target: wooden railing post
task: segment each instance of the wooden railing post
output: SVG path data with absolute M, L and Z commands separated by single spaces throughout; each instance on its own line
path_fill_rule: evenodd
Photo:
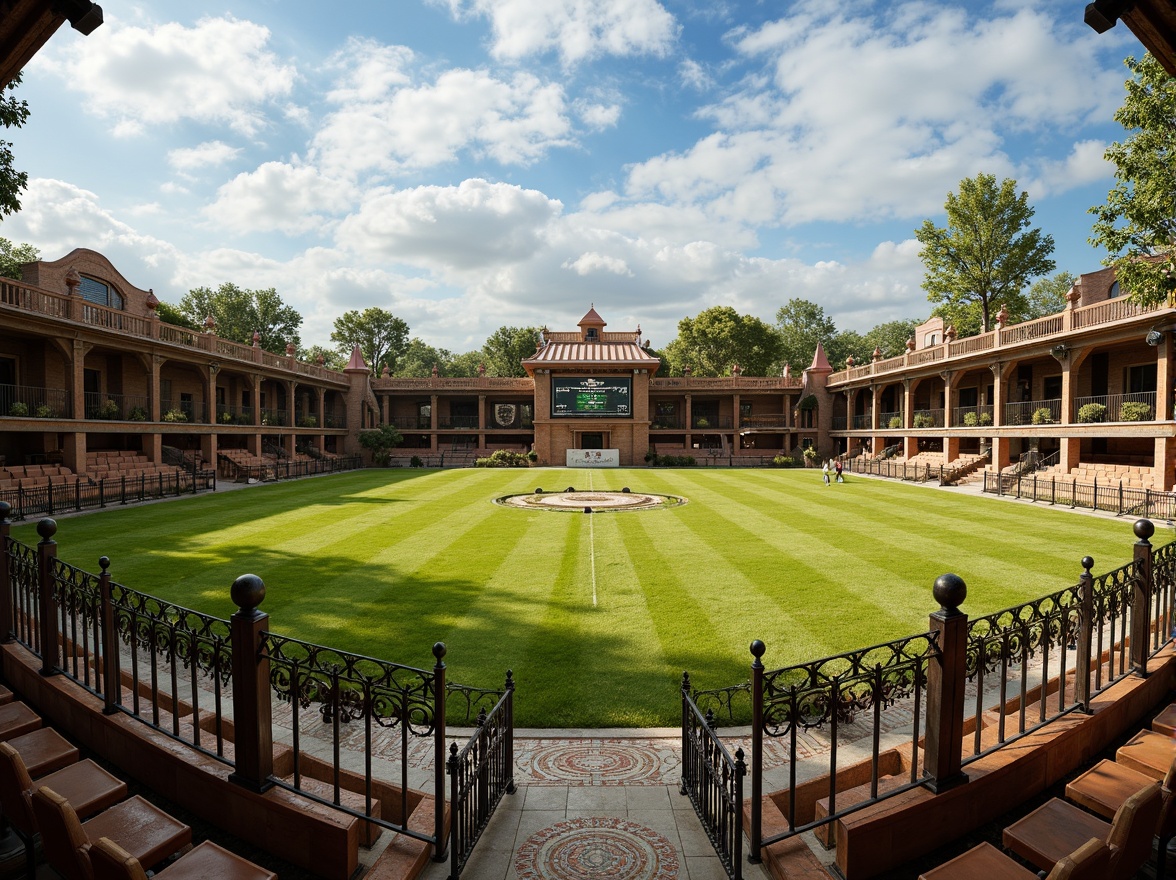
M 762 818 L 763 750 L 763 712 L 764 666 L 760 660 L 766 651 L 765 643 L 757 639 L 750 644 L 750 651 L 754 658 L 751 665 L 752 737 L 751 800 L 751 821 L 749 831 L 748 861 L 752 863 L 761 863 Z
M 1075 691 L 1076 703 L 1082 707 L 1083 712 L 1091 714 L 1091 665 L 1094 629 L 1093 620 L 1093 578 L 1091 570 L 1095 562 L 1091 556 L 1082 557 L 1081 564 L 1084 570 L 1078 581 L 1080 619 L 1076 636 L 1077 645 Z
M 1138 540 L 1134 546 L 1134 557 L 1136 564 L 1136 574 L 1133 587 L 1130 654 L 1132 671 L 1142 677 L 1146 677 L 1149 652 L 1151 624 L 1150 613 L 1153 582 L 1153 549 L 1149 539 L 1155 532 L 1154 524 L 1149 519 L 1138 519 L 1132 528 Z
M 434 862 L 444 862 L 446 855 L 446 836 L 444 830 L 445 815 L 446 723 L 446 666 L 443 660 L 447 650 L 444 642 L 436 642 L 432 649 L 436 662 L 434 668 L 434 728 L 435 800 L 434 833 L 436 842 L 433 858 Z
M 57 529 L 57 523 L 49 517 L 38 521 L 37 532 L 42 538 L 38 545 L 38 581 L 39 589 L 38 620 L 42 665 L 39 673 L 46 676 L 60 673 L 59 665 L 60 653 L 58 642 L 58 608 L 53 592 L 52 564 L 57 554 L 57 545 L 53 538 Z
M 940 604 L 940 609 L 930 615 L 930 631 L 938 636 L 938 654 L 932 658 L 928 669 L 926 739 L 924 765 L 929 778 L 925 784 L 931 791 L 938 793 L 967 782 L 968 778 L 962 771 L 963 726 L 965 697 L 968 618 L 959 608 L 967 594 L 965 582 L 956 575 L 948 573 L 936 579 L 932 594 Z
M 0 501 L 0 642 L 7 643 L 14 640 L 13 592 L 9 559 L 8 543 L 10 539 L 10 520 L 11 506 L 8 502 Z
M 103 556 L 98 560 L 101 571 L 98 582 L 100 602 L 101 648 L 104 704 L 104 714 L 114 714 L 121 702 L 121 679 L 118 635 L 116 631 L 112 601 L 111 578 L 108 570 L 110 563 L 109 557 Z
M 231 656 L 235 737 L 235 768 L 229 780 L 259 793 L 272 787 L 273 759 L 272 711 L 270 693 L 270 664 L 263 636 L 268 624 L 268 615 L 257 610 L 265 595 L 265 585 L 259 576 L 248 574 L 236 578 L 231 587 L 231 597 L 238 610 L 230 617 Z

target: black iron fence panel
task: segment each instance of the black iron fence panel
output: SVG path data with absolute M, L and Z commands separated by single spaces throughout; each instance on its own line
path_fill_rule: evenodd
M 232 677 L 232 644 L 229 621 L 179 606 L 112 582 L 110 586 L 112 630 L 118 644 L 114 655 L 116 679 L 107 700 L 138 719 L 230 764 L 234 762 L 225 750 L 224 700 Z
M 52 578 L 54 596 L 60 618 L 59 629 L 62 652 L 61 657 L 61 670 L 91 691 L 101 695 L 103 684 L 101 679 L 102 665 L 99 658 L 101 607 L 101 599 L 95 576 L 54 557 L 50 561 L 50 573 Z
M 1130 638 L 1133 608 L 1132 598 L 1138 575 L 1138 564 L 1134 561 L 1094 578 L 1093 586 L 1093 615 L 1092 619 L 1093 639 L 1092 655 L 1095 659 L 1093 692 L 1096 693 L 1123 677 L 1130 671 L 1129 656 Z
M 1064 678 L 1071 658 L 1076 653 L 1081 621 L 1081 608 L 1078 587 L 1074 586 L 1023 604 L 969 620 L 966 654 L 966 678 L 975 687 L 971 757 L 965 756 L 964 764 L 1002 746 L 1045 723 L 1078 708 L 1078 696 L 1073 690 L 1067 695 Z M 1059 682 L 1052 710 L 1047 692 L 1050 676 L 1056 676 Z M 1009 718 L 1015 712 L 1015 732 L 1009 732 Z M 1035 717 L 1029 718 L 1029 706 L 1036 701 Z M 995 739 L 990 732 L 986 742 L 985 732 L 995 728 Z M 1016 692 L 1010 696 L 1010 685 Z
M 354 722 L 362 724 L 363 751 L 365 755 L 365 810 L 349 811 L 417 839 L 438 844 L 438 835 L 427 835 L 406 827 L 410 812 L 409 751 L 412 738 L 444 737 L 444 700 L 438 701 L 438 691 L 444 689 L 444 678 L 433 672 L 338 650 L 266 632 L 264 646 L 270 665 L 270 685 L 273 696 L 289 707 L 293 752 L 293 772 L 289 779 L 273 779 L 275 783 L 319 800 L 315 785 L 305 786 L 302 762 L 302 742 L 309 715 L 331 726 L 333 805 L 348 810 L 342 802 L 342 781 L 341 750 L 352 729 L 343 727 Z M 373 814 L 372 772 L 371 759 L 374 738 L 379 731 L 398 731 L 400 750 L 400 812 L 403 823 L 388 822 Z M 436 755 L 438 769 L 444 766 L 444 755 Z M 437 801 L 443 801 L 444 791 L 436 791 Z
M 929 632 L 851 652 L 763 673 L 762 700 L 752 708 L 762 713 L 757 725 L 768 738 L 787 738 L 786 752 L 789 757 L 788 830 L 758 842 L 763 846 L 820 826 L 922 782 L 920 756 L 924 725 L 925 689 L 929 664 L 939 653 L 936 633 Z M 829 743 L 827 809 L 825 815 L 806 822 L 796 822 L 797 772 L 801 733 L 817 728 L 826 728 Z M 871 745 L 871 770 L 868 793 L 847 805 L 838 806 L 838 747 L 840 729 L 858 723 L 857 736 L 868 735 Z M 886 731 L 887 739 L 909 745 L 910 753 L 905 784 L 889 784 L 886 791 L 881 791 L 882 771 L 883 711 L 900 703 L 909 709 L 910 728 L 902 732 Z M 760 783 L 753 778 L 753 801 Z M 763 770 L 753 766 L 753 774 Z
M 38 562 L 36 549 L 10 538 L 7 544 L 8 570 L 11 581 L 12 621 L 14 638 L 36 655 L 40 656 L 38 585 Z
M 508 671 L 506 682 L 497 703 L 487 712 L 483 707 L 477 715 L 475 731 L 461 748 L 456 742 L 450 744 L 446 770 L 450 783 L 450 830 L 449 841 L 450 869 L 449 880 L 458 880 L 477 842 L 504 795 L 514 792 L 513 698 L 514 686 L 512 674 Z
M 728 877 L 732 880 L 742 880 L 743 814 L 743 781 L 747 771 L 743 749 L 737 748 L 733 756 L 719 739 L 713 708 L 703 714 L 693 696 L 688 675 L 684 673 L 682 685 L 682 776 L 680 792 L 688 797 Z M 730 712 L 731 694 L 726 694 L 726 704 Z
M 139 475 L 134 477 L 120 476 L 94 481 L 81 477 L 65 480 L 52 478 L 40 485 L 0 490 L 0 500 L 11 504 L 13 517 L 18 520 L 39 516 L 52 516 L 64 513 L 139 502 L 215 490 L 216 479 L 214 470 L 178 470 Z
M 1037 502 L 1103 511 L 1121 515 L 1168 519 L 1176 518 L 1176 493 L 1124 485 L 1120 482 L 1080 482 L 1075 478 L 1045 473 L 996 473 L 985 472 L 983 491 L 991 494 L 1008 495 Z
M 1173 604 L 1173 595 L 1176 590 L 1176 543 L 1170 543 L 1156 549 L 1152 557 L 1153 577 L 1151 603 L 1152 631 L 1151 654 L 1155 654 L 1166 644 L 1173 634 L 1175 624 Z

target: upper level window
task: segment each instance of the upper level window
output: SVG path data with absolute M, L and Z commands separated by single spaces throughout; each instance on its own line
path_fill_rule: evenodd
M 586 339 L 589 341 L 594 341 L 598 340 L 598 330 L 595 328 L 587 328 L 586 335 Z
M 82 275 L 79 291 L 83 299 L 92 303 L 117 309 L 123 309 L 123 297 L 115 290 L 106 283 Z
M 1120 283 L 1116 280 L 1112 284 L 1109 290 L 1109 298 L 1113 298 L 1117 297 L 1121 295 Z
M 924 347 L 929 347 L 937 345 L 939 342 L 938 333 L 930 333 L 925 335 Z

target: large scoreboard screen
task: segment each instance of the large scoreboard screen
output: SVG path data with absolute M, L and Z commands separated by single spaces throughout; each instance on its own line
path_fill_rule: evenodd
M 615 378 L 567 377 L 552 377 L 552 417 L 587 417 L 632 418 L 631 402 L 632 377 Z

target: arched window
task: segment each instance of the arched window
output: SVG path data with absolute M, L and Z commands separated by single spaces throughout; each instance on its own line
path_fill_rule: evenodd
M 1120 296 L 1122 292 L 1119 283 L 1116 279 L 1112 284 L 1109 290 L 1109 298 L 1114 298 Z
M 86 276 L 82 276 L 79 290 L 81 295 L 86 301 L 99 305 L 117 309 L 124 309 L 123 298 L 119 292 L 104 282 Z

